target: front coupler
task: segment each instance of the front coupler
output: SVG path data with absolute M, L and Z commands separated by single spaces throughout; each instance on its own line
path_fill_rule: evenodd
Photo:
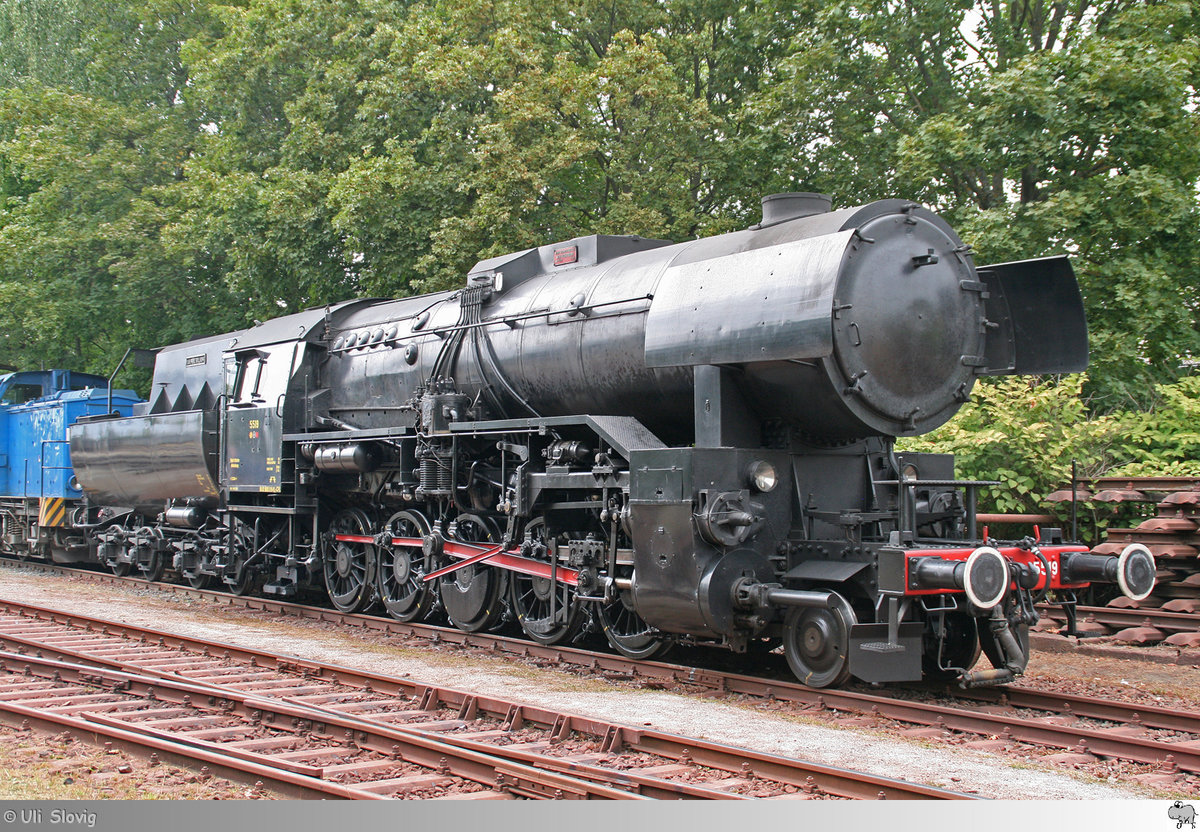
M 1029 660 L 1029 651 L 1013 627 L 1028 628 L 1028 623 L 1025 619 L 1025 610 L 1019 609 L 1016 614 L 1017 622 L 1013 622 L 1000 605 L 992 608 L 986 621 L 987 633 L 980 632 L 987 656 L 995 667 L 985 670 L 963 672 L 960 676 L 959 683 L 962 689 L 1009 683 L 1024 672 Z

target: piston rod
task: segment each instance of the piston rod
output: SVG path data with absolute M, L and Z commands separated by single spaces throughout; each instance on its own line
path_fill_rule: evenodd
M 765 599 L 768 605 L 819 608 L 830 608 L 834 607 L 833 593 L 827 591 L 811 590 L 796 590 L 779 587 L 771 587 L 766 590 Z

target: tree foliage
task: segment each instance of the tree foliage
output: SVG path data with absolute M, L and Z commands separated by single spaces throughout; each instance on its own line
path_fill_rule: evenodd
M 209 26 L 204 7 L 161 2 L 0 2 L 0 218 L 0 362 L 20 368 L 62 366 L 108 372 L 127 346 L 157 346 L 240 321 L 221 272 L 168 244 L 168 229 L 177 215 L 173 191 L 180 183 L 199 134 L 195 111 L 182 95 L 188 76 L 179 54 L 181 42 Z
M 1156 385 L 1176 381 L 1197 353 L 1200 258 L 1198 79 L 1200 72 L 1200 0 L 1008 0 L 677 0 L 404 0 L 0 0 L 0 364 L 108 370 L 127 344 L 148 346 L 230 328 L 295 309 L 356 295 L 390 296 L 457 285 L 475 259 L 596 231 L 685 239 L 753 224 L 761 194 L 787 190 L 827 191 L 842 206 L 895 195 L 918 199 L 945 212 L 984 263 L 1069 252 L 1080 277 L 1092 333 L 1093 367 L 1080 394 L 1093 412 L 1157 403 Z
M 1069 511 L 1068 504 L 1047 504 L 1044 499 L 1056 490 L 1067 488 L 1073 473 L 1081 478 L 1163 476 L 1200 477 L 1200 378 L 1190 376 L 1174 384 L 1154 386 L 1146 409 L 1095 413 L 1085 392 L 1086 375 L 1074 375 L 1056 379 L 1011 377 L 990 380 L 976 387 L 970 403 L 950 422 L 928 435 L 899 442 L 904 450 L 954 454 L 959 477 L 999 482 L 980 497 L 980 510 L 1005 513 L 1037 513 L 1057 509 L 1065 524 Z M 1094 532 L 1110 525 L 1136 525 L 1142 505 L 1120 506 L 1086 500 L 1079 504 Z
M 1139 453 L 1135 441 L 1128 437 L 1124 420 L 1116 415 L 1091 416 L 1082 392 L 1086 376 L 1075 375 L 1057 379 L 1005 377 L 977 385 L 970 401 L 951 422 L 928 435 L 901 443 L 906 450 L 954 453 L 958 477 L 1000 481 L 981 500 L 991 512 L 1022 513 L 1040 510 L 1041 499 L 1070 480 L 1074 463 L 1080 477 L 1110 474 Z
M 1171 381 L 1197 349 L 1196 309 L 1200 260 L 1200 213 L 1196 212 L 1200 157 L 1197 72 L 1200 65 L 1200 5 L 1193 0 L 1145 4 L 1124 0 L 1064 4 L 1047 0 L 986 4 L 954 0 L 866 0 L 814 6 L 813 23 L 756 115 L 765 129 L 781 131 L 803 180 L 845 201 L 902 194 L 943 209 L 984 263 L 1070 253 L 1083 286 L 1094 357 L 1090 388 L 1104 407 L 1145 402 L 1154 382 Z M 802 114 L 789 136 L 781 127 L 792 113 Z

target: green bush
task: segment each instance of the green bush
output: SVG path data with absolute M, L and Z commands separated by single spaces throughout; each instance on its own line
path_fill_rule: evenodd
M 1200 387 L 1200 377 L 1188 377 L 1174 384 L 1156 386 L 1154 402 L 1148 412 L 1127 411 L 1120 414 L 1123 435 L 1130 450 L 1125 460 L 1108 475 L 1149 476 L 1200 476 Z
M 1127 436 L 1121 415 L 1090 416 L 1082 392 L 1085 375 L 1029 378 L 1008 377 L 986 380 L 977 385 L 971 400 L 950 423 L 923 437 L 901 440 L 902 450 L 955 453 L 958 477 L 1000 481 L 980 498 L 980 510 L 1005 513 L 1043 512 L 1045 496 L 1069 482 L 1073 460 L 1081 476 L 1098 476 L 1128 461 L 1136 450 L 1136 439 Z
M 1065 525 L 1070 506 L 1046 502 L 1047 495 L 1068 485 L 1074 461 L 1079 477 L 1120 476 L 1200 476 L 1200 377 L 1189 377 L 1173 384 L 1156 386 L 1149 409 L 1130 409 L 1101 414 L 1093 413 L 1083 393 L 1086 376 L 987 379 L 976 386 L 972 399 L 953 420 L 927 436 L 900 441 L 901 450 L 954 453 L 958 477 L 1000 481 L 980 496 L 980 511 L 1003 513 L 1057 513 Z M 1081 533 L 1097 541 L 1104 528 L 1135 524 L 1150 506 L 1130 504 L 1116 506 L 1089 502 L 1081 503 Z

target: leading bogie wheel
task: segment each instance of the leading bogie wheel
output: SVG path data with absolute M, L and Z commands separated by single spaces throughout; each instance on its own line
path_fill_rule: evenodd
M 373 535 L 371 520 L 363 510 L 347 509 L 337 513 L 330 523 L 327 536 L 323 540 L 323 571 L 327 593 L 334 606 L 343 613 L 358 613 L 368 608 L 375 599 L 375 572 L 377 557 L 375 544 L 360 541 L 338 540 L 338 536 L 367 537 Z
M 477 632 L 490 628 L 498 622 L 504 611 L 503 599 L 507 585 L 507 572 L 477 562 L 439 578 L 439 593 L 447 616 L 456 627 L 467 632 Z M 500 541 L 499 529 L 486 518 L 472 514 L 463 514 L 456 518 L 454 540 L 493 545 Z
M 576 598 L 575 586 L 556 580 L 553 568 L 549 577 L 537 576 L 514 572 L 510 576 L 510 598 L 515 613 L 526 636 L 540 644 L 552 645 L 574 638 L 583 622 L 582 608 Z M 549 564 L 550 560 L 544 518 L 536 518 L 527 525 L 525 538 L 533 547 L 534 551 L 531 557 Z
M 981 653 L 981 642 L 979 634 L 978 619 L 964 612 L 947 612 L 942 620 L 932 619 L 927 623 L 923 656 L 923 671 L 926 678 L 937 681 L 952 681 L 958 678 L 958 670 L 970 670 L 979 660 Z
M 434 582 L 425 582 L 422 577 L 427 573 L 422 545 L 406 545 L 390 544 L 380 548 L 377 575 L 378 593 L 389 615 L 398 620 L 408 622 L 421 620 L 430 612 L 436 599 Z M 430 522 L 416 511 L 405 510 L 394 513 L 385 525 L 386 532 L 393 538 L 420 539 L 429 534 Z
M 858 621 L 847 599 L 834 591 L 830 607 L 791 607 L 785 618 L 783 636 L 785 654 L 789 665 L 796 677 L 805 685 L 816 688 L 837 687 L 849 679 L 849 632 Z

